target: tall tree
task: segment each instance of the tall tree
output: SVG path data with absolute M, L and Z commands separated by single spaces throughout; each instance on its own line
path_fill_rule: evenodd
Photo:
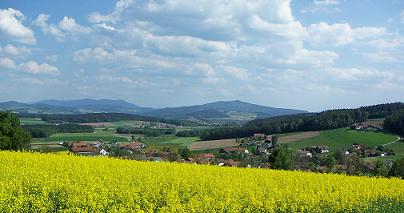
M 20 150 L 27 149 L 29 146 L 31 138 L 30 134 L 23 130 L 20 126 L 20 122 L 18 117 L 8 112 L 0 112 L 0 149 L 3 150 Z
M 272 164 L 272 168 L 277 169 L 282 169 L 287 170 L 291 169 L 292 165 L 292 161 L 293 155 L 292 151 L 285 146 L 278 146 L 278 147 L 274 149 L 269 158 L 269 162 Z

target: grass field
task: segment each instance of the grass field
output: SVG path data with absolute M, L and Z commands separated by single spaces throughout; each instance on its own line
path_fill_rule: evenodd
M 289 147 L 295 150 L 309 146 L 314 145 L 326 145 L 330 147 L 330 151 L 334 151 L 339 149 L 343 149 L 351 147 L 353 143 L 361 144 L 372 147 L 374 147 L 396 140 L 397 136 L 391 134 L 387 134 L 379 132 L 363 131 L 356 131 L 343 128 L 339 129 L 322 131 L 321 130 L 320 135 L 313 137 L 305 139 L 287 143 Z
M 197 137 L 177 137 L 173 135 L 166 135 L 168 136 L 153 137 L 147 138 L 143 138 L 142 141 L 144 143 L 150 148 L 160 148 L 165 147 L 176 148 L 180 148 L 185 147 L 194 142 L 199 140 L 199 138 Z
M 20 124 L 23 125 L 28 125 L 43 124 L 48 124 L 47 122 L 43 121 L 39 118 L 20 118 Z
M 316 131 L 310 131 L 306 132 L 303 132 L 294 134 L 280 135 L 278 141 L 281 144 L 286 144 L 291 142 L 298 141 L 305 139 L 306 139 L 321 135 L 320 134 L 320 132 Z
M 188 146 L 190 150 L 204 150 L 217 149 L 227 147 L 234 147 L 239 145 L 240 144 L 236 143 L 235 139 L 223 139 L 221 140 L 217 140 L 201 141 L 195 142 L 191 144 Z
M 84 157 L 62 154 L 48 154 L 0 151 L 0 212 L 404 212 L 404 181 L 396 178 L 384 178 L 352 177 L 344 175 L 311 173 L 310 172 L 236 168 L 162 162 L 145 162 L 99 157 Z

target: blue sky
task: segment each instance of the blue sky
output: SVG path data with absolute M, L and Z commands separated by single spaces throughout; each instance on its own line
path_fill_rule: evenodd
M 200 104 L 220 100 L 241 100 L 269 106 L 293 108 L 315 111 L 334 108 L 353 107 L 388 102 L 404 101 L 404 6 L 404 2 L 399 0 L 382 1 L 316 0 L 297 1 L 281 0 L 235 0 L 195 1 L 181 0 L 163 1 L 110 0 L 66 1 L 40 0 L 34 1 L 12 0 L 0 0 L 0 101 L 12 100 L 30 102 L 45 99 L 110 98 L 126 100 L 139 105 L 156 107 Z

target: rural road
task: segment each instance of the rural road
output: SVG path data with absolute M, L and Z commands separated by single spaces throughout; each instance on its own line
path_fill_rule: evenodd
M 397 142 L 401 139 L 398 135 L 396 140 L 382 145 L 382 146 L 386 146 Z

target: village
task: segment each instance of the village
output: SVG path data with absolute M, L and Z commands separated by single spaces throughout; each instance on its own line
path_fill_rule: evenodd
M 160 162 L 164 161 L 195 164 L 205 164 L 221 166 L 240 167 L 271 168 L 270 157 L 275 148 L 285 146 L 278 144 L 278 135 L 268 135 L 261 133 L 255 133 L 252 137 L 235 139 L 239 145 L 235 147 L 225 147 L 215 150 L 204 152 L 193 152 L 187 148 L 180 149 L 176 152 L 169 148 L 159 150 L 149 148 L 138 140 L 133 140 L 129 143 L 105 142 L 100 140 L 90 143 L 81 141 L 69 142 L 60 142 L 60 145 L 68 147 L 71 152 L 79 155 L 92 156 L 105 156 L 118 157 L 126 159 Z M 317 158 L 325 159 L 332 158 L 334 154 L 327 145 L 310 146 L 300 149 L 293 153 L 292 160 L 297 161 L 296 168 L 299 169 L 307 167 L 301 162 L 318 162 Z M 382 157 L 389 155 L 394 155 L 394 152 L 381 146 L 375 147 L 370 147 L 359 144 L 353 144 L 350 148 L 343 150 L 337 150 L 341 153 L 348 159 L 357 157 L 361 158 Z M 357 131 L 362 131 L 366 128 L 362 127 Z M 319 163 L 320 167 L 325 163 Z

